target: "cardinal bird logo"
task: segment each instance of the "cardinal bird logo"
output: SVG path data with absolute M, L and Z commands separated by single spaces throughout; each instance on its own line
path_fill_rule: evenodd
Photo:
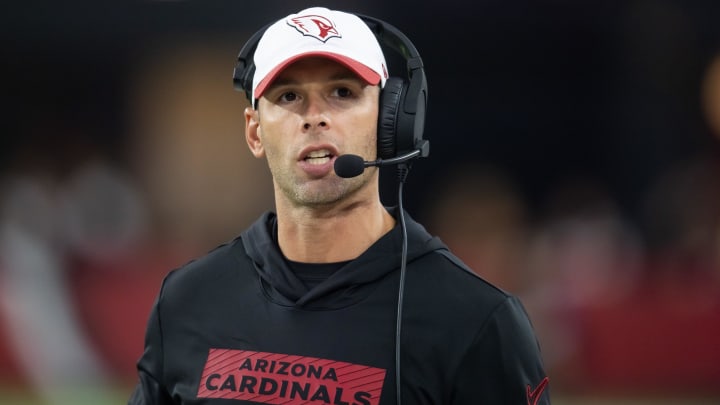
M 313 37 L 325 43 L 329 38 L 336 37 L 340 38 L 343 36 L 340 35 L 333 22 L 323 16 L 317 15 L 305 15 L 288 19 L 288 24 L 304 35 Z

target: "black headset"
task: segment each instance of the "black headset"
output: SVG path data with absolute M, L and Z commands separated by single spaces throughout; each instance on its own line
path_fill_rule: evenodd
M 379 19 L 359 14 L 355 14 L 366 23 L 381 44 L 386 46 L 400 54 L 406 62 L 406 78 L 389 77 L 380 95 L 377 142 L 378 155 L 379 159 L 390 159 L 412 150 L 423 149 L 420 156 L 426 157 L 429 151 L 428 142 L 423 139 L 427 101 L 427 83 L 422 60 L 415 46 L 403 33 L 393 26 Z M 245 92 L 247 99 L 254 103 L 252 99 L 252 85 L 255 69 L 253 55 L 262 36 L 271 23 L 252 35 L 239 52 L 237 64 L 234 71 L 233 80 L 236 89 Z

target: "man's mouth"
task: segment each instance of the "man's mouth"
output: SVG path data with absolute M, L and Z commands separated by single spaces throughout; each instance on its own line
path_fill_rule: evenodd
M 332 157 L 332 155 L 330 151 L 323 149 L 321 150 L 317 150 L 309 152 L 305 157 L 304 160 L 309 163 L 315 165 L 319 165 L 324 164 L 330 161 Z

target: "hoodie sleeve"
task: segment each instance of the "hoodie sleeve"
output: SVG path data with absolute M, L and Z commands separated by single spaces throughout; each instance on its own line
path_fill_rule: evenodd
M 161 296 L 160 294 L 154 304 L 151 311 L 146 330 L 144 351 L 137 364 L 138 375 L 139 379 L 137 384 L 128 401 L 128 405 L 169 405 L 173 403 L 163 383 L 163 346 L 161 326 L 159 311 Z
M 520 301 L 515 297 L 509 296 L 497 307 L 481 330 L 474 343 L 466 354 L 458 371 L 453 392 L 452 404 L 489 403 L 493 404 L 546 405 L 551 404 L 547 378 L 542 362 L 539 345 L 528 316 Z

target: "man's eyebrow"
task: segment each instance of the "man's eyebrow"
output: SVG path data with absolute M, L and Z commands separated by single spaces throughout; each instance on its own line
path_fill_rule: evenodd
M 344 71 L 336 73 L 330 76 L 330 80 L 357 80 L 363 82 L 364 82 L 364 80 L 356 74 L 352 72 L 348 71 Z
M 365 81 L 354 73 L 347 71 L 341 71 L 343 72 L 338 72 L 329 76 L 329 81 L 355 80 L 360 82 L 365 83 Z M 301 80 L 294 79 L 287 77 L 279 77 L 274 80 L 268 87 L 268 89 L 281 86 L 302 84 Z
M 282 76 L 275 78 L 272 82 L 268 87 L 269 88 L 280 86 L 287 85 L 299 84 L 301 82 L 298 80 L 289 78 L 287 77 Z

